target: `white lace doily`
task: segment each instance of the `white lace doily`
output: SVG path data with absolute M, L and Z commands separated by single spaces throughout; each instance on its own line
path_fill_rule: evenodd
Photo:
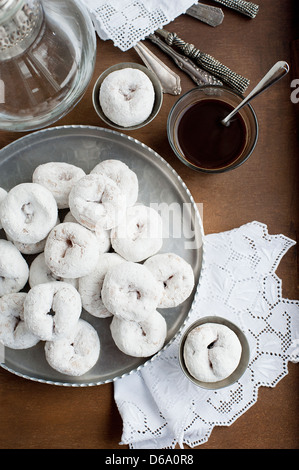
M 205 236 L 205 261 L 196 300 L 184 329 L 200 317 L 213 314 L 224 317 L 236 324 L 245 332 L 250 345 L 250 363 L 244 375 L 232 386 L 216 391 L 211 391 L 198 388 L 186 378 L 180 368 L 178 357 L 178 350 L 181 334 L 156 358 L 138 371 L 116 381 L 114 385 L 115 400 L 123 420 L 123 431 L 121 444 L 129 444 L 130 448 L 151 449 L 174 448 L 177 443 L 182 447 L 184 443 L 192 447 L 207 441 L 214 426 L 229 426 L 257 401 L 258 389 L 261 386 L 273 387 L 288 373 L 287 362 L 299 362 L 299 302 L 282 298 L 281 283 L 275 272 L 282 257 L 295 242 L 282 235 L 269 235 L 266 226 L 257 222 L 252 222 L 231 231 Z
M 154 32 L 157 28 L 161 28 L 186 11 L 190 6 L 194 4 L 194 0 L 177 0 L 173 1 L 165 0 L 83 0 L 89 10 L 96 30 L 100 38 L 104 40 L 111 39 L 116 46 L 125 51 L 136 45 L 138 41 L 145 39 L 150 34 Z

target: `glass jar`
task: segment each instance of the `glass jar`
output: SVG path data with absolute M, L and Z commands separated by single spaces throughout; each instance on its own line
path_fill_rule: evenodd
M 38 129 L 52 124 L 73 108 L 82 97 L 90 81 L 94 69 L 96 48 L 96 41 L 94 29 L 88 11 L 78 0 L 0 0 L 0 130 L 25 131 Z

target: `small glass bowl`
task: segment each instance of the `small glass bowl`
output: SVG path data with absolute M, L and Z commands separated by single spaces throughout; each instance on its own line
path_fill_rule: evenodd
M 155 74 L 144 66 L 137 63 L 120 63 L 112 66 L 107 69 L 100 75 L 95 84 L 93 89 L 92 98 L 94 108 L 98 115 L 105 123 L 114 128 L 120 130 L 134 130 L 142 127 L 146 125 L 152 121 L 156 116 L 160 110 L 163 100 L 163 95 L 162 88 L 160 82 Z M 155 94 L 155 99 L 152 111 L 148 118 L 144 121 L 139 124 L 133 126 L 123 127 L 125 126 L 120 126 L 110 120 L 104 113 L 100 104 L 99 97 L 100 88 L 103 81 L 110 73 L 125 68 L 134 68 L 140 70 L 146 74 L 151 81 L 153 85 Z
M 207 316 L 195 321 L 185 332 L 181 339 L 179 351 L 179 362 L 182 369 L 188 379 L 201 388 L 213 390 L 220 389 L 231 385 L 237 381 L 243 375 L 247 368 L 250 357 L 250 348 L 246 337 L 240 328 L 228 320 L 224 318 L 216 316 Z M 222 380 L 215 382 L 204 382 L 197 379 L 190 374 L 186 366 L 184 358 L 184 347 L 187 337 L 191 331 L 197 327 L 207 323 L 216 323 L 227 326 L 229 328 L 236 334 L 241 344 L 242 350 L 240 361 L 236 369 L 229 376 Z
M 208 173 L 218 173 L 228 171 L 237 168 L 247 160 L 253 151 L 257 142 L 258 136 L 258 122 L 255 112 L 250 104 L 244 106 L 239 112 L 245 124 L 246 139 L 244 147 L 237 159 L 223 167 L 207 168 L 200 167 L 188 161 L 182 149 L 178 140 L 178 127 L 182 116 L 191 106 L 200 101 L 205 100 L 217 100 L 222 101 L 230 105 L 234 108 L 244 99 L 244 96 L 224 86 L 214 85 L 198 86 L 190 90 L 183 95 L 178 100 L 173 106 L 169 114 L 167 124 L 167 131 L 168 139 L 172 149 L 178 158 L 187 166 L 197 171 Z

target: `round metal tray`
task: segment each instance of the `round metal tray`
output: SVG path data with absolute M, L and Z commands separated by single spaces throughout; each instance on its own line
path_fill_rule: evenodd
M 22 137 L 0 151 L 0 186 L 7 190 L 20 183 L 32 181 L 32 174 L 37 165 L 50 161 L 65 161 L 81 167 L 87 174 L 102 160 L 113 158 L 122 160 L 137 174 L 140 188 L 138 202 L 155 207 L 161 214 L 165 223 L 163 244 L 161 252 L 174 252 L 191 264 L 195 274 L 196 286 L 199 280 L 202 263 L 203 247 L 203 228 L 199 213 L 191 195 L 185 184 L 167 162 L 151 149 L 137 140 L 115 131 L 97 127 L 83 126 L 64 126 L 46 129 Z M 101 343 L 101 353 L 97 364 L 86 374 L 77 378 L 71 377 L 58 373 L 47 364 L 44 353 L 44 344 L 41 340 L 34 348 L 23 350 L 13 350 L 5 347 L 4 362 L 0 365 L 7 370 L 28 379 L 56 385 L 73 386 L 85 386 L 98 385 L 115 380 L 143 366 L 154 358 L 136 358 L 124 354 L 115 346 L 110 333 L 111 318 L 99 319 L 83 311 L 81 316 L 95 327 L 99 335 Z M 196 287 L 193 293 L 180 307 L 160 310 L 167 322 L 168 332 L 164 348 L 168 346 L 183 326 L 189 314 L 196 292 Z M 29 264 L 34 257 L 24 256 Z

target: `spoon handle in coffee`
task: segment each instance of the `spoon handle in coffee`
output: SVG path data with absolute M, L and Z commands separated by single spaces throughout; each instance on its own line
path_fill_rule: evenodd
M 242 102 L 227 116 L 221 121 L 226 126 L 233 116 L 244 106 L 255 97 L 262 93 L 272 85 L 282 78 L 289 70 L 289 66 L 287 62 L 283 61 L 278 61 L 266 74 Z

